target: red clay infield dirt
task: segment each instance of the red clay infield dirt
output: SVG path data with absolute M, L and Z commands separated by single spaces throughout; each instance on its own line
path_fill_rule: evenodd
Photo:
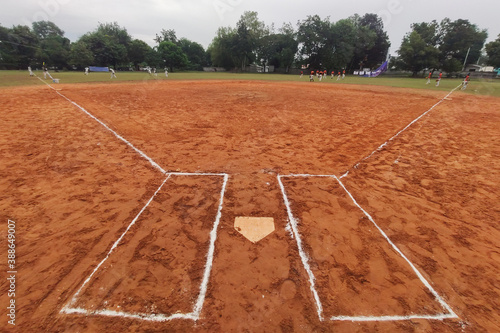
M 119 84 L 55 85 L 59 92 L 44 86 L 0 89 L 0 203 L 2 264 L 0 332 L 451 332 L 500 332 L 500 184 L 500 99 L 455 92 L 373 155 L 366 159 L 378 147 L 444 98 L 443 92 L 362 86 L 246 81 L 173 81 Z M 235 217 L 274 217 L 275 231 L 257 243 L 250 242 L 233 228 Z M 8 296 L 7 254 L 8 220 L 15 221 L 16 249 L 15 297 Z M 15 327 L 8 323 L 7 306 L 15 298 Z M 333 175 L 344 178 L 295 176 L 289 174 Z M 148 160 L 115 135 L 119 135 L 152 160 Z M 76 106 L 74 102 L 108 126 L 109 130 Z M 198 320 L 182 317 L 197 312 Z M 169 321 L 153 321 L 173 316 Z

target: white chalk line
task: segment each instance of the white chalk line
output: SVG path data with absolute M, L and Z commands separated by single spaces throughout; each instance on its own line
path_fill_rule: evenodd
M 363 209 L 344 185 L 339 178 L 334 175 L 321 175 L 299 174 L 293 174 L 289 175 L 277 175 L 283 195 L 289 218 L 292 222 L 292 228 L 298 244 L 301 243 L 300 236 L 296 228 L 297 224 L 296 220 L 293 216 L 288 199 L 286 195 L 284 187 L 280 178 L 299 177 L 330 177 L 336 180 L 339 184 L 349 196 L 353 202 L 373 224 L 391 246 L 409 265 L 420 280 L 433 295 L 436 300 L 448 313 L 444 314 L 428 315 L 391 316 L 333 316 L 329 320 L 360 321 L 381 321 L 400 320 L 423 319 L 439 320 L 459 318 L 450 307 L 434 289 L 414 265 L 390 239 L 387 235 L 378 225 L 367 211 Z M 316 297 L 317 293 L 313 284 L 311 282 L 311 286 L 318 308 L 319 319 L 322 320 L 322 306 L 319 297 Z M 315 280 L 314 274 L 310 269 L 306 259 L 307 267 L 303 261 L 304 267 L 308 273 L 310 282 Z M 301 252 L 301 257 L 308 258 L 307 254 L 303 251 L 301 244 L 298 251 Z
M 161 322 L 170 321 L 176 319 L 184 319 L 197 320 L 194 314 L 190 313 L 184 314 L 178 313 L 168 316 L 161 314 L 132 313 L 122 312 L 110 310 L 89 310 L 78 308 L 69 308 L 64 311 L 65 314 L 77 314 L 89 316 L 91 315 L 111 317 L 117 317 L 142 320 L 156 322 Z
M 49 87 L 55 91 L 59 91 L 59 90 L 53 87 L 42 79 L 35 74 L 34 73 L 35 77 L 36 77 L 42 82 L 44 83 Z
M 102 121 L 93 115 L 84 108 L 61 93 L 57 91 L 55 92 L 68 101 L 79 109 L 104 127 L 109 131 L 117 138 L 126 144 L 130 147 L 142 157 L 148 161 L 152 166 L 164 174 L 168 173 L 151 158 L 143 152 L 137 148 L 131 143 L 112 129 Z
M 210 173 L 182 173 L 178 172 L 169 174 L 167 177 L 120 237 L 114 244 L 106 256 L 97 266 L 74 295 L 69 303 L 61 309 L 60 313 L 71 314 L 98 315 L 113 317 L 118 317 L 162 322 L 177 319 L 187 319 L 197 321 L 200 316 L 206 295 L 209 280 L 212 267 L 218 228 L 222 214 L 223 200 L 229 175 L 222 173 L 218 174 Z M 219 204 L 213 228 L 210 233 L 210 242 L 202 281 L 200 285 L 200 291 L 196 302 L 193 307 L 193 311 L 189 313 L 178 313 L 168 316 L 164 314 L 155 314 L 133 313 L 122 312 L 110 310 L 90 310 L 72 307 L 83 289 L 89 282 L 97 271 L 108 258 L 135 222 L 149 205 L 165 183 L 172 175 L 185 176 L 223 176 L 223 182 L 220 194 Z
M 409 265 L 422 282 L 434 296 L 435 298 L 440 304 L 449 313 L 445 316 L 452 316 L 452 318 L 458 318 L 451 308 L 434 289 L 430 284 L 415 266 L 390 239 L 387 235 L 378 225 L 367 211 L 363 209 L 344 185 L 338 177 L 333 176 L 349 196 L 353 202 L 364 214 L 372 223 L 376 227 L 386 240 L 392 247 Z
M 41 78 L 37 77 L 40 80 L 47 85 L 52 89 L 56 91 L 56 93 L 65 99 L 97 122 L 104 127 L 109 131 L 117 138 L 126 144 L 142 157 L 148 161 L 152 166 L 164 174 L 179 175 L 183 175 L 216 176 L 223 176 L 227 174 L 223 173 L 198 173 L 194 172 L 192 173 L 174 172 L 170 172 L 165 170 L 160 166 L 151 158 L 115 131 L 102 121 L 93 115 L 84 108 L 64 95 L 54 88 L 49 84 L 42 80 Z
M 227 183 L 229 176 L 225 174 L 220 196 L 219 206 L 213 228 L 210 234 L 210 242 L 209 249 L 207 255 L 207 259 L 203 279 L 200 288 L 200 292 L 196 303 L 193 312 L 196 319 L 195 320 L 199 318 L 203 305 L 206 294 L 209 279 L 212 267 L 215 248 L 215 242 L 217 238 L 217 232 L 220 221 L 223 204 L 223 200 L 226 188 Z
M 126 234 L 130 229 L 136 222 L 141 215 L 146 209 L 166 182 L 172 175 L 168 175 L 168 176 L 162 183 L 152 196 L 135 217 L 122 234 L 115 242 L 105 257 L 95 268 L 93 271 L 83 283 L 66 306 L 64 306 L 61 312 L 65 312 L 67 308 L 68 308 L 74 304 L 80 294 L 82 290 L 89 282 L 97 271 L 110 256 L 111 254 L 116 248 Z
M 421 319 L 422 320 L 434 320 L 455 319 L 459 317 L 449 314 L 444 314 L 442 315 L 419 315 L 397 316 L 377 316 L 379 317 L 371 316 L 335 316 L 330 318 L 331 321 L 346 321 L 358 322 L 381 321 L 401 321 Z
M 460 85 L 450 91 L 447 95 L 435 104 L 430 108 L 408 124 L 408 125 L 398 132 L 372 152 L 370 154 L 363 158 L 352 167 L 343 174 L 340 178 L 341 179 L 345 177 L 349 174 L 349 170 L 353 168 L 355 169 L 363 162 L 371 157 L 377 152 L 381 150 L 385 147 L 402 133 L 427 114 L 439 105 L 451 95 L 457 89 L 462 86 Z
M 318 316 L 320 321 L 323 321 L 323 308 L 316 289 L 315 286 L 315 277 L 310 267 L 309 262 L 309 258 L 302 246 L 302 242 L 301 237 L 298 231 L 298 222 L 293 215 L 289 201 L 283 184 L 280 178 L 285 176 L 278 175 L 277 177 L 283 197 L 285 205 L 287 210 L 289 221 L 294 237 L 293 237 L 296 241 L 300 257 L 304 267 L 309 277 L 310 289 L 313 295 L 316 304 Z
M 164 174 L 168 174 L 168 176 L 152 197 L 112 247 L 105 258 L 101 261 L 91 274 L 75 294 L 70 302 L 62 308 L 61 313 L 72 314 L 77 314 L 115 316 L 156 321 L 166 321 L 179 318 L 197 320 L 200 315 L 206 295 L 207 288 L 212 266 L 218 227 L 220 221 L 224 195 L 229 175 L 225 173 L 179 172 L 167 172 L 152 159 L 119 134 L 113 130 L 107 125 L 84 108 L 61 93 L 49 84 L 37 77 L 41 81 L 54 90 L 59 95 L 68 101 L 97 122 L 130 147 L 153 166 Z M 88 310 L 75 308 L 71 308 L 82 290 L 96 272 L 109 257 L 118 244 L 142 213 L 147 207 L 165 183 L 172 175 L 183 176 L 223 176 L 224 179 L 219 206 L 214 226 L 210 234 L 210 244 L 203 279 L 200 288 L 200 292 L 192 313 L 184 314 L 176 314 L 169 316 L 162 315 L 138 314 L 133 314 L 108 310 Z

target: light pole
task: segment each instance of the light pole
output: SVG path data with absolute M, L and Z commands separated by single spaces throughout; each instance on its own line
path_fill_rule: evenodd
M 465 69 L 466 63 L 470 50 L 470 46 L 469 48 L 466 55 L 462 70 L 462 73 Z

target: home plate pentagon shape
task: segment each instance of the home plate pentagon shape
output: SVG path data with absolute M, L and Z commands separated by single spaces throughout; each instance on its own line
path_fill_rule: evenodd
M 235 219 L 234 228 L 246 238 L 252 242 L 255 243 L 261 240 L 270 234 L 275 230 L 274 222 L 273 218 L 267 217 L 236 217 Z

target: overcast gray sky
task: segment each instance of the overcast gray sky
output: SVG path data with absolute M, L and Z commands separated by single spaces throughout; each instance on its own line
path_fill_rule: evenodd
M 446 17 L 455 20 L 460 18 L 468 19 L 482 29 L 487 29 L 489 34 L 488 41 L 495 40 L 500 33 L 500 20 L 498 16 L 500 5 L 499 0 L 480 0 L 476 2 L 463 0 L 345 0 L 341 1 L 329 0 L 209 0 L 13 0 L 0 0 L 2 9 L 0 15 L 0 25 L 7 27 L 19 24 L 30 24 L 34 21 L 50 20 L 60 27 L 71 41 L 75 41 L 82 35 L 95 29 L 99 22 L 116 22 L 123 27 L 135 38 L 142 39 L 153 47 L 155 34 L 164 29 L 175 29 L 178 38 L 185 37 L 201 44 L 206 48 L 212 40 L 219 26 L 234 26 L 244 11 L 258 11 L 260 20 L 268 24 L 274 23 L 277 28 L 284 22 L 291 22 L 295 26 L 298 20 L 303 20 L 309 15 L 319 14 L 322 18 L 329 16 L 333 22 L 356 14 L 375 13 L 382 17 L 392 45 L 389 53 L 394 54 L 399 47 L 404 34 L 410 30 L 410 24 L 418 22 L 429 22 L 435 19 L 439 21 Z

